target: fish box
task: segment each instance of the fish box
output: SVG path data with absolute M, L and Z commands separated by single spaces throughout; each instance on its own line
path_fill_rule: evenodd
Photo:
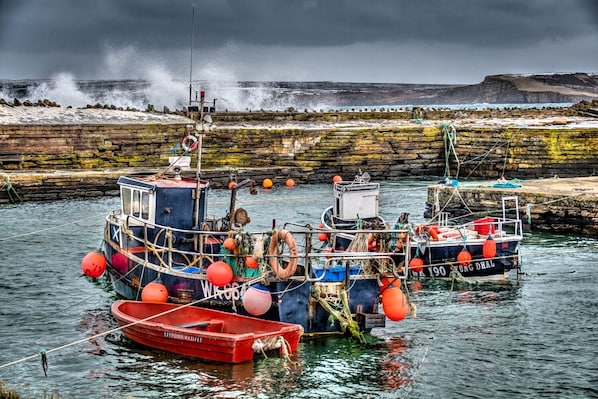
M 494 219 L 490 217 L 485 217 L 487 218 L 483 218 L 475 220 L 474 221 L 474 230 L 480 235 L 485 236 L 487 235 L 495 232 L 494 221 Z
M 314 272 L 317 278 L 321 278 L 322 276 L 321 282 L 340 282 L 345 280 L 346 276 L 346 266 L 340 265 L 336 266 L 331 266 L 326 268 L 324 273 L 324 268 L 314 267 Z M 360 266 L 350 266 L 349 271 L 349 275 L 357 275 L 360 270 Z

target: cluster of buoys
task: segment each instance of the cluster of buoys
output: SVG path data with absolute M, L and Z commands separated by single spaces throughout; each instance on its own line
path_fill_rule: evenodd
M 267 178 L 262 181 L 262 187 L 265 189 L 272 189 L 274 184 L 272 180 L 268 178 Z M 296 183 L 294 179 L 290 178 L 288 178 L 285 182 L 285 186 L 289 188 L 295 187 Z
M 98 278 L 103 274 L 106 269 L 106 258 L 101 253 L 93 251 L 84 256 L 82 260 L 81 265 L 82 271 L 85 276 L 92 278 Z

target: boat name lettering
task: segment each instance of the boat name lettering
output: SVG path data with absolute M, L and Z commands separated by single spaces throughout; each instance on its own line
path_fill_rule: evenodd
M 201 338 L 201 337 L 192 336 L 183 334 L 164 331 L 164 337 L 173 339 L 189 341 L 196 342 L 200 343 L 202 339 Z
M 475 261 L 475 266 L 476 270 L 480 270 L 489 269 L 495 268 L 496 266 L 492 260 L 484 260 L 486 261 L 476 262 Z
M 458 265 L 458 270 L 460 273 L 469 272 L 473 272 L 474 270 L 474 265 L 471 264 L 466 266 L 460 265 Z
M 234 282 L 223 287 L 218 287 L 212 284 L 206 280 L 201 280 L 201 284 L 204 296 L 205 297 L 212 297 L 221 300 L 241 300 L 242 296 L 242 290 L 243 286 L 236 282 Z
M 445 267 L 443 266 L 434 266 L 429 268 L 430 272 L 431 273 L 433 277 L 438 277 L 447 276 L 447 272 Z

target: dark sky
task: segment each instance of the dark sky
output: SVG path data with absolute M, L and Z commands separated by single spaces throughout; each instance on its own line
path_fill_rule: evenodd
M 505 73 L 598 72 L 598 0 L 194 0 L 0 0 L 0 79 L 49 78 L 65 72 L 77 79 L 142 78 L 161 74 L 186 81 L 189 77 L 192 10 L 195 3 L 195 27 L 193 61 L 193 79 L 323 81 L 429 83 L 477 83 L 487 75 Z

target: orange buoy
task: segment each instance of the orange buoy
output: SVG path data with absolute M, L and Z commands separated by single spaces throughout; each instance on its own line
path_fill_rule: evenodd
M 293 187 L 295 186 L 295 182 L 294 180 L 289 178 L 288 180 L 287 178 L 285 185 L 288 187 Z
M 376 251 L 377 249 L 377 243 L 374 239 L 373 241 L 368 242 L 367 247 L 368 251 Z
M 335 183 L 341 183 L 343 180 L 341 176 L 337 175 L 335 175 L 332 180 L 334 184 Z
M 233 275 L 232 270 L 226 262 L 222 261 L 216 261 L 209 265 L 206 271 L 206 275 L 209 282 L 216 286 L 220 287 L 224 286 L 228 284 L 232 281 Z
M 456 260 L 463 266 L 467 266 L 471 263 L 472 257 L 469 251 L 465 249 L 464 249 L 457 255 Z
M 168 291 L 165 285 L 159 280 L 155 280 L 147 284 L 143 289 L 141 293 L 141 298 L 143 302 L 159 302 L 164 303 L 168 301 Z
M 268 189 L 272 188 L 273 184 L 272 180 L 268 178 L 267 178 L 265 179 L 264 179 L 262 184 L 263 188 Z
M 423 271 L 423 269 L 424 263 L 422 259 L 418 257 L 415 257 L 410 260 L 409 265 L 409 269 L 415 272 L 419 273 Z
M 105 257 L 101 254 L 95 251 L 89 253 L 82 259 L 81 266 L 83 274 L 87 276 L 87 277 L 96 278 L 100 277 L 104 272 L 106 268 L 106 261 Z
M 247 256 L 245 259 L 245 263 L 248 268 L 251 269 L 257 269 L 258 267 L 258 262 L 251 256 Z
M 228 184 L 228 189 L 231 190 L 236 186 L 237 182 L 235 181 L 230 181 Z
M 270 308 L 272 304 L 272 297 L 268 289 L 264 286 L 260 284 L 255 284 L 248 288 L 243 295 L 242 301 L 244 309 L 250 314 L 254 316 L 260 316 L 266 313 Z
M 327 241 L 329 237 L 328 233 L 323 233 L 323 232 L 318 234 L 318 240 L 322 242 L 323 242 Z
M 387 288 L 392 287 L 396 287 L 400 286 L 401 281 L 397 278 L 395 277 L 383 277 L 379 280 L 381 281 L 380 292 L 384 292 Z M 394 284 L 398 284 L 398 286 L 396 285 Z
M 484 258 L 488 259 L 493 258 L 496 256 L 496 243 L 493 239 L 491 234 L 489 234 L 483 245 L 482 250 Z
M 407 315 L 409 310 L 409 306 L 406 298 L 401 289 L 392 285 L 382 292 L 382 304 L 385 315 L 391 320 L 395 321 L 399 321 L 404 319 Z
M 231 252 L 233 252 L 236 248 L 236 244 L 234 238 L 230 237 L 229 237 L 225 239 L 223 243 L 224 248 Z

